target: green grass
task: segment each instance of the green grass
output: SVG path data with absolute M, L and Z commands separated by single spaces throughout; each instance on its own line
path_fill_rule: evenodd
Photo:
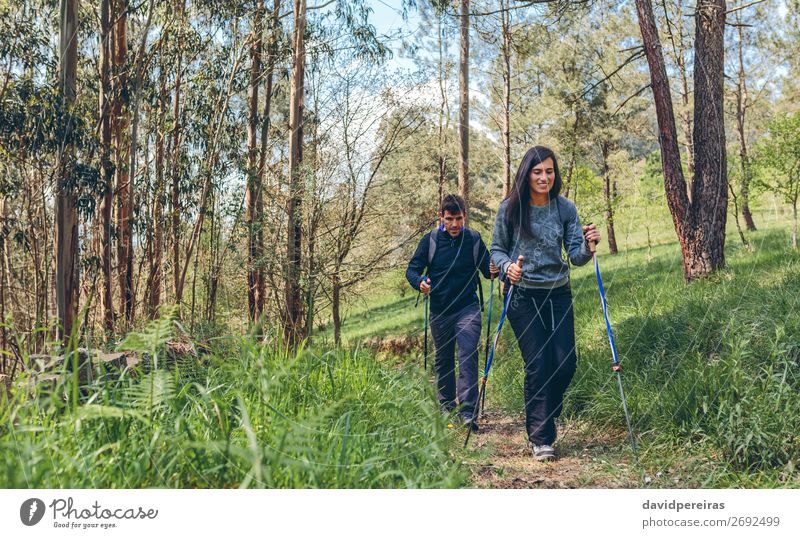
M 687 285 L 683 282 L 680 252 L 673 238 L 669 243 L 628 247 L 617 256 L 601 255 L 599 259 L 608 298 L 611 322 L 623 368 L 624 383 L 644 470 L 652 474 L 669 467 L 681 467 L 685 478 L 681 485 L 712 487 L 800 487 L 800 342 L 800 254 L 790 250 L 787 224 L 779 214 L 762 212 L 756 217 L 760 230 L 749 235 L 753 251 L 743 248 L 733 225 L 729 223 L 726 251 L 727 268 L 708 279 Z M 564 418 L 588 421 L 600 430 L 616 432 L 620 443 L 625 443 L 626 428 L 616 383 L 610 368 L 611 357 L 592 265 L 573 269 L 572 282 L 575 308 L 578 370 L 566 398 Z M 397 294 L 386 293 L 383 297 L 373 297 L 371 309 L 354 313 L 344 326 L 344 338 L 357 343 L 364 335 L 403 335 L 420 338 L 423 310 L 410 308 L 409 299 L 398 300 Z M 488 388 L 488 406 L 516 413 L 523 408 L 523 377 L 521 357 L 509 326 L 502 334 Z M 495 301 L 493 319 L 497 320 L 502 305 Z M 405 361 L 417 361 L 419 352 Z
M 0 394 L 0 487 L 459 487 L 468 484 L 460 450 L 463 435 L 448 428 L 438 412 L 430 380 L 419 370 L 421 346 L 406 357 L 377 357 L 357 345 L 366 338 L 397 336 L 421 340 L 423 307 L 412 308 L 416 297 L 398 272 L 382 276 L 373 293 L 347 312 L 343 330 L 347 348 L 329 349 L 330 327 L 318 334 L 313 347 L 290 356 L 275 343 L 256 342 L 246 337 L 219 338 L 203 360 L 126 373 L 121 379 L 103 378 L 82 386 L 69 376 L 52 388 L 41 384 L 34 393 L 16 389 L 10 399 Z M 618 256 L 601 255 L 600 259 L 643 471 L 653 476 L 665 469 L 681 474 L 681 487 L 798 487 L 800 454 L 800 313 L 800 254 L 789 250 L 785 221 L 757 218 L 761 230 L 750 235 L 753 251 L 743 249 L 731 228 L 726 249 L 728 268 L 706 280 L 684 285 L 679 251 L 673 240 L 652 245 L 628 243 Z M 593 272 L 590 266 L 573 270 L 578 370 L 566 398 L 564 419 L 580 421 L 616 438 L 615 452 L 625 453 L 625 424 L 610 364 L 611 359 Z M 488 406 L 518 413 L 522 408 L 522 361 L 509 327 L 504 328 L 488 388 Z M 158 353 L 170 331 L 169 318 L 127 338 L 122 346 Z M 494 321 L 502 307 L 494 300 Z
M 97 380 L 73 392 L 70 377 L 50 390 L 40 387 L 34 395 L 18 389 L 11 400 L 0 401 L 0 487 L 38 488 L 245 487 L 295 488 L 458 487 L 464 483 L 466 473 L 449 454 L 455 440 L 438 411 L 431 388 L 417 368 L 387 369 L 367 354 L 336 350 L 318 354 L 306 349 L 292 356 L 274 346 L 239 337 L 227 341 L 202 363 L 126 374 L 121 380 Z M 167 334 L 151 328 L 147 333 L 128 339 L 128 347 L 157 350 Z

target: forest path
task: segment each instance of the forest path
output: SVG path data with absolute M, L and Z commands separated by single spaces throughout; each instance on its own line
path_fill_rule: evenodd
M 586 423 L 569 421 L 559 425 L 558 439 L 555 446 L 558 459 L 552 462 L 538 462 L 534 460 L 531 451 L 527 446 L 523 415 L 510 415 L 506 413 L 489 411 L 480 422 L 480 432 L 471 436 L 469 452 L 464 462 L 470 470 L 472 486 L 480 488 L 637 488 L 645 486 L 641 473 L 636 469 L 625 433 L 603 434 Z

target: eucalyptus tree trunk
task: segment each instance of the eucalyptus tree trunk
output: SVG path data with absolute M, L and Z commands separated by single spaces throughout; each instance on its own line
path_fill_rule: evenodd
M 302 234 L 302 214 L 303 182 L 302 178 L 303 148 L 304 77 L 305 63 L 305 48 L 304 37 L 306 22 L 306 0 L 295 0 L 294 5 L 293 62 L 290 91 L 290 115 L 289 166 L 290 178 L 289 201 L 287 211 L 288 226 L 287 241 L 287 273 L 285 293 L 286 309 L 284 323 L 284 332 L 287 343 L 291 349 L 296 349 L 302 334 L 302 311 L 300 281 Z
M 76 197 L 69 187 L 75 156 L 71 132 L 73 127 L 71 117 L 76 97 L 76 82 L 78 55 L 79 0 L 62 0 L 60 12 L 59 79 L 59 92 L 64 104 L 66 123 L 64 127 L 64 143 L 59 152 L 59 176 L 56 191 L 55 211 L 56 243 L 56 297 L 59 322 L 59 337 L 66 347 L 69 343 L 77 311 L 79 278 L 78 259 L 79 250 L 78 237 L 78 221 L 76 205 Z

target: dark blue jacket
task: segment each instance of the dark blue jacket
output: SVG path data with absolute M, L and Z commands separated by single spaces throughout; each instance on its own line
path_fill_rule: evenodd
M 455 238 L 446 232 L 438 228 L 423 237 L 420 241 L 406 271 L 406 278 L 413 288 L 418 290 L 424 269 L 428 267 L 427 277 L 431 280 L 430 305 L 431 314 L 450 314 L 455 313 L 470 304 L 479 304 L 476 292 L 478 282 L 473 249 L 474 245 L 472 235 L 463 231 Z M 486 245 L 479 236 L 480 245 L 478 259 L 478 268 L 485 278 L 490 278 L 489 264 L 490 256 Z M 428 268 L 430 233 L 436 234 L 436 247 L 434 257 Z

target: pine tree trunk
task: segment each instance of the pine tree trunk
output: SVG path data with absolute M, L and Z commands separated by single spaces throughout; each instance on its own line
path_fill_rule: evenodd
M 503 198 L 505 199 L 510 191 L 511 187 L 511 162 L 510 139 L 510 95 L 511 91 L 510 34 L 510 12 L 507 0 L 501 0 L 502 40 L 503 82 L 503 131 L 502 135 L 503 151 L 503 174 L 502 178 L 503 192 Z
M 683 173 L 668 79 L 655 21 L 651 0 L 636 0 L 636 4 L 645 52 L 650 70 L 651 82 L 659 128 L 659 138 L 667 199 L 683 255 L 684 278 L 688 281 L 705 276 L 725 265 L 724 250 L 727 192 L 722 82 L 723 78 L 723 35 L 725 15 L 725 0 L 700 0 L 697 7 L 695 50 L 695 99 L 693 140 L 695 149 L 695 176 L 692 185 L 693 196 L 690 203 Z
M 303 317 L 302 313 L 300 279 L 302 235 L 302 214 L 303 182 L 302 178 L 304 89 L 305 49 L 304 36 L 306 21 L 306 0 L 294 0 L 294 15 L 295 25 L 293 39 L 294 58 L 291 78 L 290 97 L 290 129 L 289 152 L 290 190 L 287 214 L 288 222 L 287 247 L 286 312 L 284 323 L 284 330 L 287 343 L 291 349 L 297 348 L 302 331 L 301 325 Z
M 61 60 L 59 67 L 59 91 L 64 104 L 66 123 L 64 130 L 65 143 L 62 147 L 59 158 L 59 179 L 56 191 L 55 223 L 56 231 L 56 295 L 60 329 L 58 335 L 65 346 L 69 345 L 69 341 L 77 313 L 79 277 L 78 262 L 79 249 L 78 238 L 78 223 L 75 194 L 69 190 L 70 177 L 74 164 L 75 156 L 71 141 L 73 107 L 76 99 L 76 83 L 78 51 L 79 0 L 61 0 L 60 38 L 59 55 Z
M 724 109 L 724 33 L 726 13 L 725 0 L 698 0 L 695 17 L 696 36 L 695 40 L 694 83 L 695 90 L 693 143 L 695 152 L 693 189 L 692 206 L 693 221 L 699 241 L 699 259 L 692 260 L 690 267 L 702 268 L 699 272 L 690 272 L 690 278 L 704 275 L 723 267 L 725 263 L 724 251 L 728 198 L 727 166 Z
M 446 72 L 444 53 L 444 41 L 442 35 L 442 16 L 437 16 L 437 38 L 439 57 L 439 71 L 440 107 L 438 121 L 438 145 L 437 166 L 438 170 L 437 183 L 437 212 L 441 212 L 441 204 L 443 196 L 444 185 L 446 177 L 446 157 L 445 143 L 446 133 L 444 124 L 447 113 Z

